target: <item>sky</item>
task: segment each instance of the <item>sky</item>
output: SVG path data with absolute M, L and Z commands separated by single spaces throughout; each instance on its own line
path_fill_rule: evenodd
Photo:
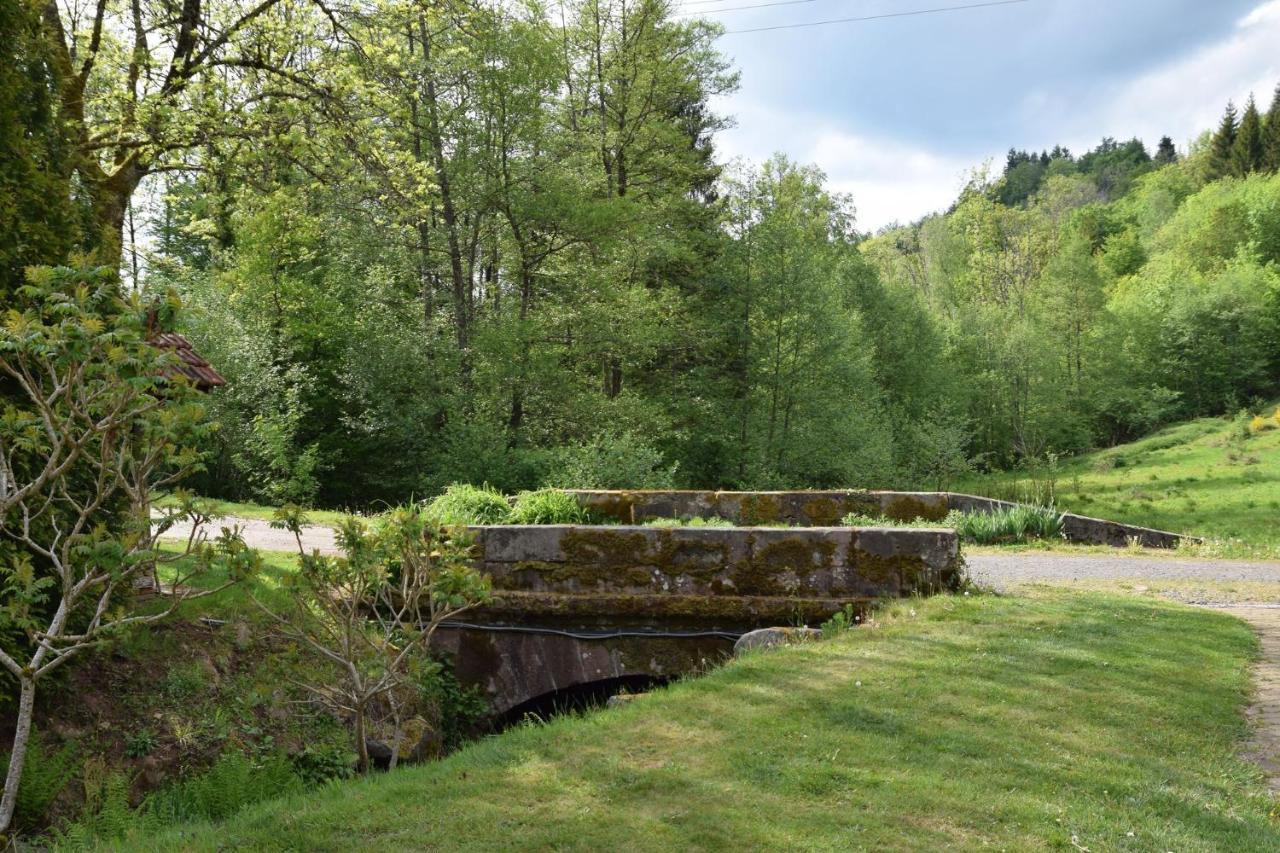
M 728 31 L 717 43 L 741 74 L 739 90 L 718 100 L 716 108 L 736 123 L 717 138 L 721 156 L 758 162 L 777 152 L 824 169 L 832 189 L 852 194 L 861 230 L 874 230 L 893 222 L 908 222 L 950 205 L 971 170 L 989 160 L 998 171 L 1010 147 L 1040 150 L 1061 144 L 1080 154 L 1106 136 L 1143 139 L 1149 150 L 1167 133 L 1184 152 L 1191 141 L 1218 123 L 1228 98 L 1241 105 L 1252 91 L 1264 111 L 1280 78 L 1280 0 L 1033 0 L 964 10 L 744 34 L 733 30 L 973 4 L 982 0 L 809 0 L 731 11 L 771 0 L 677 0 L 682 10 L 720 21 Z

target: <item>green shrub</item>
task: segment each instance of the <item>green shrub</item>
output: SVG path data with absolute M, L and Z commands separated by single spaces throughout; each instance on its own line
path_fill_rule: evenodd
M 506 522 L 511 512 L 511 505 L 499 491 L 488 486 L 477 487 L 467 484 L 458 483 L 450 486 L 427 505 L 427 514 L 440 524 L 451 525 L 501 524 Z
M 329 744 L 309 745 L 300 752 L 289 756 L 294 771 L 306 786 L 315 787 L 334 779 L 346 779 L 354 776 L 356 759 L 353 752 L 344 744 L 330 743 Z
M 522 492 L 516 497 L 508 518 L 508 524 L 583 524 L 590 523 L 590 515 L 574 496 L 558 489 L 544 489 Z
M 669 489 L 674 487 L 676 465 L 667 463 L 661 451 L 635 432 L 603 433 L 589 441 L 562 448 L 554 452 L 553 474 L 544 481 L 543 485 L 552 487 L 598 489 Z

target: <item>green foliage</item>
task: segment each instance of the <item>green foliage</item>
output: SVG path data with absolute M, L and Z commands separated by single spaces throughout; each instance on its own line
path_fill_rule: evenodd
M 410 673 L 426 707 L 434 726 L 439 733 L 443 750 L 449 752 L 461 748 L 466 741 L 474 735 L 478 724 L 491 709 L 482 691 L 474 686 L 463 688 L 449 666 L 439 660 L 428 660 L 417 664 Z
M 1234 157 L 1236 138 L 1239 127 L 1236 108 L 1230 101 L 1226 107 L 1219 127 L 1211 139 L 1207 166 L 1210 179 L 1218 179 L 1236 174 Z
M 963 540 L 979 544 L 1004 544 L 1025 542 L 1032 539 L 1061 539 L 1063 528 L 1062 514 L 1050 507 L 1020 504 L 1012 507 L 997 509 L 989 513 L 963 513 L 955 521 L 955 528 Z
M 591 522 L 589 514 L 573 495 L 558 489 L 543 489 L 518 494 L 515 498 L 505 522 L 512 524 L 586 524 Z
M 851 513 L 841 520 L 841 525 L 857 527 L 940 528 L 954 529 L 964 541 L 979 544 L 1000 544 L 1021 543 L 1036 539 L 1061 539 L 1063 527 L 1062 514 L 1049 507 L 1027 504 L 1020 504 L 1012 507 L 998 509 L 989 513 L 978 512 L 968 513 L 953 510 L 940 520 L 917 519 L 906 521 Z
M 851 604 L 846 604 L 842 609 L 834 614 L 819 626 L 824 640 L 830 640 L 857 627 L 860 623 L 860 617 Z
M 960 523 L 961 513 L 952 510 L 944 519 L 936 520 L 917 518 L 910 520 L 891 519 L 884 516 L 874 516 L 858 513 L 848 513 L 840 522 L 842 526 L 863 527 L 931 528 L 955 528 Z
M 486 485 L 479 487 L 456 482 L 426 505 L 426 513 L 440 525 L 476 525 L 505 523 L 511 514 L 512 506 L 502 493 Z
M 77 211 L 71 200 L 71 146 L 58 120 L 58 95 L 63 82 L 57 68 L 55 49 L 41 24 L 41 7 L 23 0 L 8 0 L 0 4 L 0 301 L 7 303 L 23 280 L 26 266 L 64 263 L 77 241 Z
M 304 785 L 286 756 L 271 755 L 262 760 L 255 760 L 234 748 L 224 753 L 210 769 L 189 779 L 180 781 L 153 794 L 143 808 L 165 825 L 182 821 L 226 819 L 248 805 L 301 790 Z
M 142 758 L 152 753 L 158 744 L 155 732 L 145 727 L 125 734 L 125 754 L 131 758 Z
M 36 829 L 45 825 L 49 808 L 75 775 L 78 768 L 78 751 L 74 743 L 68 743 L 54 751 L 39 732 L 34 732 L 29 743 L 25 768 L 18 791 L 14 821 L 19 828 L 26 830 Z M 7 767 L 9 755 L 6 751 L 0 765 Z
M 190 697 L 204 688 L 206 681 L 204 672 L 197 663 L 173 666 L 169 669 L 158 688 L 169 698 L 175 700 L 182 700 Z
M 564 488 L 609 489 L 639 488 L 664 489 L 673 487 L 677 466 L 666 462 L 662 453 L 650 442 L 632 432 L 605 432 L 587 441 L 566 446 L 554 452 L 550 474 L 544 478 L 544 486 Z
M 123 773 L 104 774 L 101 778 L 86 779 L 86 794 L 84 806 L 77 819 L 58 829 L 53 836 L 58 849 L 75 850 L 91 849 L 105 843 L 122 840 L 130 835 L 146 831 L 157 832 L 165 828 L 144 810 L 136 811 L 130 807 L 129 781 Z
M 227 749 L 209 769 L 173 783 L 149 795 L 137 809 L 129 807 L 129 783 L 123 773 L 107 773 L 103 777 L 86 780 L 86 800 L 80 816 L 54 833 L 58 849 L 87 849 L 138 838 L 183 822 L 206 820 L 225 820 L 247 806 L 304 789 L 308 785 L 287 757 L 275 753 L 257 760 L 236 749 Z
M 286 577 L 287 598 L 274 609 L 261 601 L 256 602 L 279 626 L 283 634 L 305 646 L 327 669 L 306 687 L 314 698 L 336 715 L 354 715 L 352 738 L 360 772 L 371 769 L 368 746 L 369 737 L 382 736 L 398 749 L 405 722 L 413 717 L 425 696 L 415 677 L 415 660 L 428 654 L 428 643 L 440 623 L 491 599 L 490 579 L 471 566 L 472 540 L 463 528 L 442 525 L 432 512 L 414 504 L 394 508 L 370 522 L 350 516 L 336 530 L 341 556 L 306 553 L 299 540 L 298 571 Z M 299 507 L 281 507 L 271 525 L 297 535 L 308 520 Z
M 308 744 L 304 749 L 289 756 L 294 772 L 307 787 L 315 787 L 333 780 L 347 779 L 355 774 L 355 756 L 347 746 L 336 744 L 328 744 L 316 745 Z
M 1240 121 L 1231 154 L 1231 172 L 1237 176 L 1244 176 L 1262 168 L 1264 164 L 1264 146 L 1262 118 L 1251 95 Z
M 736 526 L 733 521 L 714 516 L 712 517 L 670 518 L 651 519 L 643 524 L 648 527 L 673 528 L 683 527 L 700 528 L 728 528 Z

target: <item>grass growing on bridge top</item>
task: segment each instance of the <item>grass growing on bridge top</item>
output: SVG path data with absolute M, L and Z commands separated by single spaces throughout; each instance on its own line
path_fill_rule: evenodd
M 824 643 L 758 654 L 616 709 L 525 726 L 473 745 L 445 761 L 262 804 L 219 826 L 201 825 L 134 842 L 137 849 L 507 849 L 938 849 L 944 846 L 1105 850 L 1279 849 L 1280 831 L 1256 769 L 1236 757 L 1245 726 L 1240 710 L 1248 695 L 1247 665 L 1257 646 L 1245 624 L 1221 614 L 1123 597 L 1044 595 L 1036 598 L 944 597 L 892 605 L 877 624 Z

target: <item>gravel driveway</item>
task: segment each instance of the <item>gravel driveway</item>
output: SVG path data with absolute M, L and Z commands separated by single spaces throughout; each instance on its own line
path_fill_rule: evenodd
M 965 555 L 970 573 L 978 583 L 1000 589 L 1025 583 L 1073 581 L 1096 581 L 1144 579 L 1156 581 L 1178 580 L 1216 582 L 1251 582 L 1280 583 L 1280 562 L 1227 560 L 1201 560 L 1164 557 L 1147 557 L 1120 552 L 1114 555 L 1103 554 L 1073 555 L 1027 552 L 1022 553 Z

